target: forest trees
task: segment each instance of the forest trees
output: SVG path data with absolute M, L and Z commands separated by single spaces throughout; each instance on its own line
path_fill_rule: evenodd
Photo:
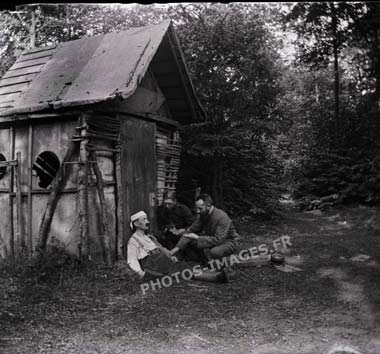
M 291 28 L 298 36 L 296 44 L 298 49 L 298 68 L 310 68 L 316 78 L 322 72 L 330 71 L 328 63 L 334 62 L 331 72 L 331 78 L 326 77 L 327 82 L 334 82 L 334 88 L 332 92 L 334 96 L 334 115 L 336 131 L 332 139 L 340 137 L 339 141 L 334 142 L 328 148 L 340 148 L 345 149 L 351 133 L 350 115 L 360 114 L 357 110 L 363 101 L 366 101 L 371 93 L 380 97 L 380 86 L 378 78 L 380 74 L 380 62 L 378 58 L 380 27 L 380 3 L 328 3 L 299 3 L 292 5 L 287 14 L 285 14 L 283 20 L 287 28 Z M 319 82 L 315 79 L 315 90 L 320 91 Z M 351 146 L 353 140 L 349 139 L 349 143 Z M 358 139 L 358 144 L 363 143 L 359 141 L 362 135 Z M 339 112 L 345 107 L 345 112 Z M 352 112 L 346 112 L 348 107 Z
M 380 200 L 378 187 L 379 177 L 378 155 L 380 146 L 376 131 L 380 129 L 379 114 L 378 76 L 380 72 L 378 64 L 379 41 L 379 3 L 329 3 L 299 3 L 291 6 L 290 11 L 284 17 L 285 24 L 297 33 L 298 61 L 297 67 L 288 70 L 303 73 L 306 82 L 299 83 L 299 74 L 293 77 L 293 87 L 303 88 L 298 93 L 298 103 L 293 100 L 298 110 L 297 118 L 291 118 L 295 124 L 290 131 L 300 133 L 303 141 L 302 162 L 298 166 L 296 196 L 311 199 L 328 198 L 333 195 L 335 203 L 357 202 L 374 203 Z M 330 97 L 335 97 L 333 106 Z M 309 100 L 310 106 L 304 105 Z
M 339 67 L 340 57 L 347 44 L 350 34 L 350 29 L 349 25 L 350 13 L 356 5 L 343 2 L 336 3 L 332 2 L 318 2 L 314 3 L 296 3 L 288 15 L 284 18 L 285 23 L 295 30 L 298 36 L 299 58 L 303 63 L 310 65 L 312 69 L 325 68 L 331 61 L 333 62 L 334 84 L 334 107 L 335 133 L 334 140 L 335 146 L 339 146 L 340 139 L 342 132 L 342 117 L 340 113 L 340 72 Z
M 361 64 L 366 72 L 366 77 L 373 80 L 367 80 L 374 82 L 375 85 L 367 87 L 367 91 L 372 91 L 378 100 L 380 97 L 380 59 L 379 55 L 380 49 L 380 4 L 376 2 L 366 2 L 364 3 L 357 4 L 356 13 L 351 14 L 355 17 L 352 23 L 352 42 L 359 50 L 358 55 L 361 51 Z
M 123 30 L 133 27 L 137 27 L 160 22 L 167 17 L 166 12 L 162 9 L 152 6 L 133 6 L 126 8 L 121 5 L 69 4 L 29 4 L 18 7 L 16 12 L 2 11 L 0 18 L 0 30 L 3 35 L 0 38 L 0 74 L 3 75 L 21 53 L 32 45 L 38 47 L 100 34 Z
M 196 176 L 199 184 L 214 195 L 218 204 L 226 207 L 233 213 L 257 214 L 272 210 L 278 198 L 276 178 L 279 174 L 279 167 L 271 156 L 270 143 L 276 124 L 276 99 L 279 93 L 278 81 L 280 76 L 277 50 L 279 44 L 266 26 L 266 19 L 263 7 L 244 4 L 193 4 L 188 6 L 180 6 L 172 10 L 173 17 L 177 22 L 177 29 L 191 72 L 198 93 L 208 115 L 206 122 L 187 128 L 187 146 L 189 165 L 198 172 Z M 187 171 L 183 170 L 183 176 Z

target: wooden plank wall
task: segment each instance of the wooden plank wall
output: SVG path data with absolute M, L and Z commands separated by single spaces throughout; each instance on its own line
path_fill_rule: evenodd
M 121 142 L 122 176 L 124 213 L 124 225 L 129 225 L 129 219 L 131 215 L 141 210 L 145 211 L 148 215 L 154 230 L 155 218 L 155 205 L 156 183 L 157 179 L 156 174 L 155 133 L 156 125 L 154 122 L 150 122 L 135 118 L 122 119 L 121 126 Z

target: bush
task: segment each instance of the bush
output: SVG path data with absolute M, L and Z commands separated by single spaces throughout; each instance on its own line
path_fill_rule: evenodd
M 304 172 L 295 189 L 294 193 L 294 197 L 298 199 L 302 208 L 310 208 L 310 204 L 313 199 L 328 200 L 329 205 L 346 204 L 361 204 L 374 205 L 380 203 L 380 156 L 366 157 L 364 153 L 357 152 L 353 152 L 350 156 L 346 156 L 335 153 L 327 153 L 315 154 L 304 163 Z M 338 197 L 327 199 L 331 195 L 335 195 Z M 322 206 L 317 203 L 318 207 Z

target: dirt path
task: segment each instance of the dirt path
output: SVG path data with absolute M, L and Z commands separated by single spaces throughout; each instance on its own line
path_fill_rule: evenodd
M 302 272 L 284 273 L 267 266 L 244 268 L 245 275 L 241 274 L 237 280 L 227 284 L 184 283 L 142 295 L 138 285 L 104 270 L 61 279 L 59 285 L 39 284 L 30 288 L 17 288 L 17 282 L 10 283 L 15 289 L 1 294 L 4 298 L 0 307 L 0 353 L 13 353 L 89 353 L 253 353 L 257 354 L 292 353 L 361 353 L 380 354 L 380 233 L 374 226 L 377 220 L 375 210 L 370 208 L 348 208 L 320 213 L 285 212 L 284 219 L 274 224 L 243 223 L 239 228 L 245 237 L 244 246 L 249 247 L 263 243 L 269 244 L 281 235 L 288 235 L 292 243 L 289 255 L 299 255 L 303 258 Z M 369 259 L 350 260 L 356 255 L 369 255 Z M 3 274 L 3 281 L 10 281 Z

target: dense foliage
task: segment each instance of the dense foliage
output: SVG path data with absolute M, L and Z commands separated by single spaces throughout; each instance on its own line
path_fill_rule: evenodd
M 380 126 L 378 118 L 379 114 L 379 97 L 378 77 L 379 73 L 378 58 L 374 53 L 379 51 L 379 3 L 361 3 L 336 3 L 331 11 L 333 5 L 325 3 L 301 3 L 290 5 L 283 18 L 286 27 L 291 28 L 297 35 L 297 59 L 284 77 L 285 84 L 290 90 L 288 102 L 283 105 L 283 112 L 291 122 L 286 134 L 291 158 L 288 162 L 289 170 L 288 176 L 297 197 L 303 199 L 302 206 L 308 208 L 319 207 L 320 198 L 327 197 L 328 205 L 339 203 L 376 203 L 379 198 L 375 182 L 378 174 L 377 161 L 380 145 L 377 136 Z M 332 31 L 333 14 L 337 23 L 336 32 Z M 334 42 L 339 50 L 334 53 Z M 329 195 L 335 196 L 332 200 Z
M 198 184 L 215 196 L 218 205 L 225 205 L 229 211 L 238 214 L 257 214 L 272 211 L 278 198 L 278 189 L 276 179 L 280 174 L 280 168 L 271 154 L 271 140 L 274 134 L 277 116 L 276 111 L 276 99 L 280 91 L 278 57 L 276 49 L 279 45 L 266 26 L 264 8 L 238 4 L 219 4 L 211 5 L 199 4 L 187 9 L 182 6 L 175 11 L 178 17 L 178 31 L 184 50 L 196 88 L 207 113 L 206 122 L 188 127 L 185 132 L 188 153 L 195 157 L 185 156 L 185 161 L 191 161 L 192 169 L 196 168 L 200 173 L 196 176 Z M 186 174 L 186 168 L 181 173 Z

